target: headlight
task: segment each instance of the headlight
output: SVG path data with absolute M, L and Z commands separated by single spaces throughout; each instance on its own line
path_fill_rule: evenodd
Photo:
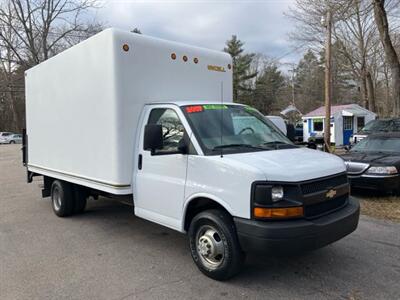
M 284 191 L 282 186 L 273 186 L 271 190 L 271 197 L 273 202 L 276 202 L 282 200 L 284 195 Z
M 366 172 L 366 174 L 385 175 L 397 174 L 398 172 L 396 167 L 392 166 L 374 166 L 376 167 L 370 167 Z

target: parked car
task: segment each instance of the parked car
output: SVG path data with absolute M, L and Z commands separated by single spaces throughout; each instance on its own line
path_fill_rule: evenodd
M 295 141 L 298 142 L 303 142 L 303 123 L 300 122 L 295 125 Z
M 10 139 L 14 134 L 15 133 L 7 132 L 0 132 L 0 144 L 8 144 L 10 143 Z M 22 137 L 21 140 L 22 142 Z
M 22 134 L 13 134 L 9 136 L 8 137 L 8 143 L 11 144 L 21 144 L 22 142 Z
M 369 136 L 356 144 L 352 149 L 342 156 L 347 167 L 347 171 L 351 186 L 353 187 L 378 190 L 386 192 L 400 192 L 400 178 L 399 174 L 400 166 L 400 132 L 385 133 L 375 134 Z
M 370 134 L 384 132 L 400 132 L 400 118 L 390 118 L 386 119 L 379 119 L 373 120 L 369 122 L 358 132 L 352 136 L 350 140 L 351 144 L 354 144 L 366 137 Z

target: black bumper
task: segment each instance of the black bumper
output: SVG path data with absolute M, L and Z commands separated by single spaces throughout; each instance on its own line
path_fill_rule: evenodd
M 352 187 L 357 188 L 375 190 L 389 192 L 400 189 L 400 175 L 395 176 L 369 177 L 362 176 L 354 177 L 349 176 L 349 180 Z
M 277 221 L 258 221 L 239 218 L 234 218 L 239 240 L 243 251 L 248 252 L 283 254 L 295 253 L 320 248 L 336 241 L 351 233 L 357 228 L 359 217 L 359 205 L 358 201 L 350 197 L 347 205 L 339 210 L 318 218 L 311 220 L 301 219 L 297 220 Z

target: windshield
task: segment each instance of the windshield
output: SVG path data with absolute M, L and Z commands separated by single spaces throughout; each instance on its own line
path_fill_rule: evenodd
M 400 138 L 381 138 L 375 137 L 377 138 L 366 138 L 357 143 L 351 150 L 351 152 L 391 152 L 389 153 L 396 152 L 396 153 L 400 152 Z
M 361 133 L 382 132 L 389 131 L 400 131 L 400 120 L 374 120 L 368 123 L 367 123 L 365 127 L 361 130 Z
M 237 153 L 255 151 L 262 151 L 286 148 L 296 148 L 281 132 L 275 125 L 256 110 L 248 106 L 234 105 L 210 104 L 207 105 L 184 106 L 182 108 L 205 154 L 210 155 L 224 153 Z

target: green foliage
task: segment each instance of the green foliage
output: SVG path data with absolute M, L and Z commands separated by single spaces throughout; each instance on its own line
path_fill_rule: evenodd
M 267 65 L 260 73 L 262 74 L 256 79 L 255 88 L 252 97 L 252 105 L 259 109 L 262 113 L 266 114 L 270 114 L 274 109 L 274 107 L 277 103 L 281 93 L 284 89 L 286 85 L 286 80 L 276 64 Z
M 295 71 L 295 80 L 296 100 L 296 104 L 299 109 L 303 112 L 308 112 L 314 109 L 319 106 L 323 105 L 324 101 L 324 69 L 323 64 L 311 50 L 308 50 L 300 61 Z
M 254 58 L 254 54 L 244 54 L 244 48 L 243 50 L 244 43 L 238 39 L 236 35 L 233 35 L 231 39 L 226 42 L 226 46 L 224 49 L 224 51 L 230 54 L 232 58 L 233 68 L 233 101 L 236 102 L 243 100 L 243 96 L 252 91 L 252 85 L 251 81 L 257 74 L 257 72 L 251 72 L 251 64 Z

